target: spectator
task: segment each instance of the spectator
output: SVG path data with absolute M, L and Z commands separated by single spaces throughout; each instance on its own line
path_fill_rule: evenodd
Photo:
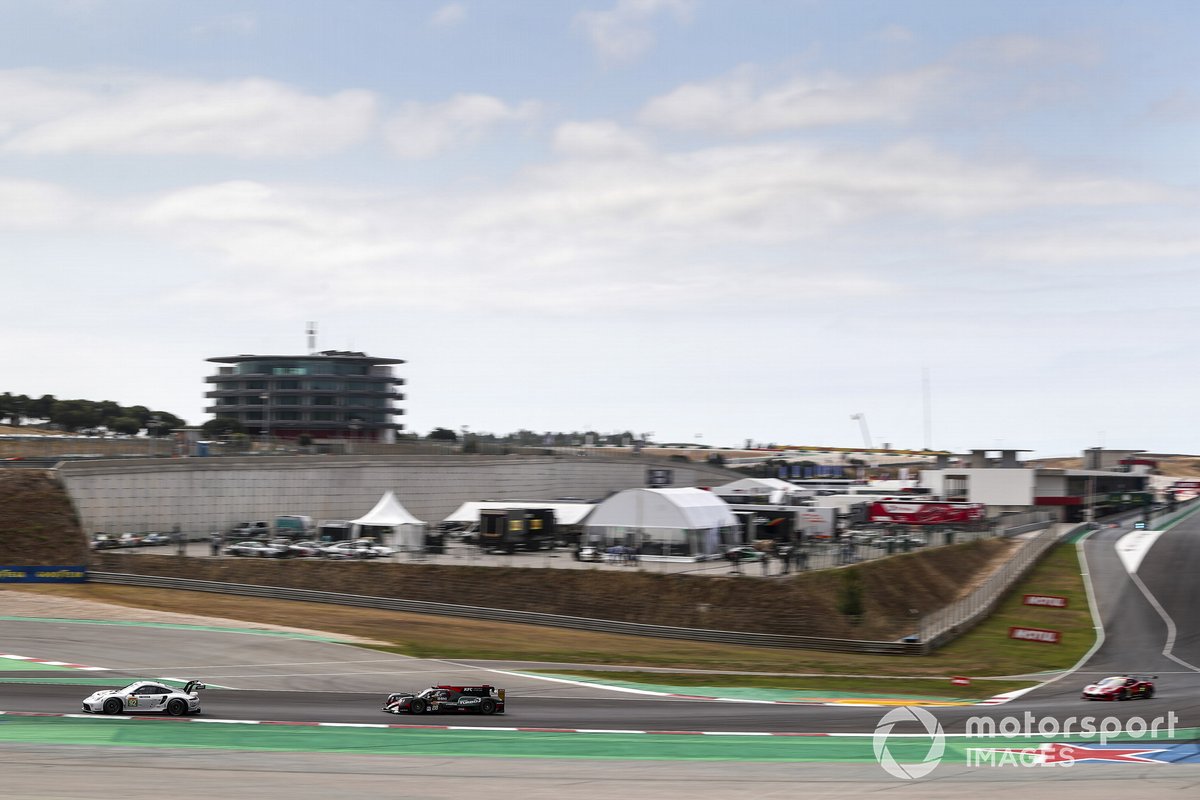
M 807 551 L 797 548 L 796 554 L 798 570 L 803 571 L 807 569 L 808 559 L 808 555 Z
M 210 541 L 211 556 L 215 556 L 219 555 L 222 541 L 222 537 L 220 533 L 215 531 L 211 534 Z

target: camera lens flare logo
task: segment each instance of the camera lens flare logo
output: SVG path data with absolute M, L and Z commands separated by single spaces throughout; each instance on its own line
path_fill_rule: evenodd
M 932 772 L 940 762 L 945 752 L 945 735 L 939 721 L 928 711 L 920 707 L 902 706 L 891 710 L 881 718 L 872 737 L 873 749 L 878 763 L 891 776 L 905 780 L 921 778 Z M 914 722 L 924 728 L 925 735 L 915 734 L 908 741 L 921 742 L 927 736 L 930 742 L 925 756 L 917 762 L 900 763 L 893 755 L 889 746 L 889 738 L 893 739 L 893 747 L 897 744 L 891 732 L 897 724 Z

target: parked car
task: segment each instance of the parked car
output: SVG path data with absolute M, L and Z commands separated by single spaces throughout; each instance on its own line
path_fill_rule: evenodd
M 285 546 L 293 557 L 313 557 L 320 556 L 322 545 L 314 541 L 308 540 L 294 542 L 289 540 L 280 539 L 272 540 L 272 544 L 279 546 Z
M 141 546 L 151 546 L 167 544 L 171 543 L 171 538 L 170 534 L 158 532 L 147 533 L 142 539 Z
M 229 555 L 239 556 L 281 558 L 288 555 L 288 550 L 284 547 L 280 547 L 263 541 L 241 541 L 226 547 L 224 552 Z
M 263 521 L 256 521 L 254 522 L 245 522 L 239 523 L 232 528 L 227 536 L 232 539 L 251 539 L 258 538 L 267 539 L 271 538 L 271 529 L 269 524 Z
M 729 548 L 725 552 L 725 558 L 730 561 L 736 562 L 757 561 L 765 557 L 764 552 L 750 546 L 737 546 Z
M 114 549 L 122 547 L 122 543 L 117 538 L 101 533 L 94 536 L 91 547 L 95 550 L 110 549 Z
M 370 544 L 361 540 L 347 542 L 340 542 L 320 548 L 322 555 L 331 558 L 346 558 L 369 559 L 385 557 L 392 555 L 394 551 L 390 548 L 378 545 Z
M 119 547 L 137 547 L 142 545 L 142 535 L 130 532 L 124 532 L 118 537 Z
M 601 548 L 594 546 L 585 546 L 578 549 L 575 554 L 576 560 L 591 562 L 600 562 L 604 560 L 604 554 Z

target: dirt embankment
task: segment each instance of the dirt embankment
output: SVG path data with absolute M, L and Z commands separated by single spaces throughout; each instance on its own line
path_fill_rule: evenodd
M 74 509 L 63 487 L 46 472 L 39 470 L 13 470 L 0 473 L 0 564 L 19 566 L 79 565 L 86 562 L 88 551 L 87 542 Z
M 252 561 L 124 553 L 117 551 L 89 552 L 66 492 L 43 472 L 0 473 L 0 565 L 88 564 L 93 571 L 125 572 L 468 605 L 675 626 L 860 639 L 895 639 L 909 633 L 916 617 L 954 601 L 963 586 L 992 565 L 1012 542 L 992 540 L 901 555 L 843 569 L 812 572 L 786 579 L 743 576 L 715 577 L 632 572 L 308 561 Z M 861 614 L 848 616 L 848 601 L 855 592 L 861 597 Z
M 963 582 L 987 567 L 1011 542 L 993 540 L 904 555 L 843 569 L 814 572 L 788 579 L 697 576 L 654 573 L 350 562 L 233 560 L 105 552 L 91 554 L 91 569 L 406 599 L 675 626 L 842 638 L 894 639 L 911 632 L 915 617 L 953 601 Z M 851 581 L 860 587 L 862 614 L 855 618 L 842 613 Z

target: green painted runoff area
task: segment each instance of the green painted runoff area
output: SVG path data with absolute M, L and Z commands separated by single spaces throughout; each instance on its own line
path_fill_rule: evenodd
M 78 675 L 78 671 L 72 669 L 64 666 L 47 664 L 7 658 L 0 658 L 0 672 L 9 671 L 20 671 L 24 672 L 35 671 L 44 671 L 48 672 L 63 671 L 70 671 Z
M 174 720 L 127 720 L 0 716 L 0 742 L 123 747 L 227 749 L 243 751 L 306 752 L 428 756 L 599 759 L 809 762 L 872 762 L 876 760 L 870 735 L 829 737 L 811 736 L 681 735 L 461 730 L 288 726 L 186 722 Z M 981 747 L 1036 747 L 1042 739 L 958 739 L 947 739 L 945 760 L 963 763 L 967 749 Z M 888 749 L 899 762 L 920 762 L 928 754 L 930 742 L 921 736 L 910 740 L 890 738 Z M 1125 741 L 1166 746 L 1196 739 L 1198 729 L 1176 729 L 1174 739 L 1109 739 L 1109 743 Z
M 552 677 L 601 686 L 646 690 L 665 693 L 694 696 L 782 702 L 818 702 L 825 699 L 856 699 L 865 701 L 896 698 L 902 696 L 897 694 L 868 693 L 840 691 L 800 690 L 759 687 L 658 685 L 547 672 L 529 673 L 529 677 Z M 953 702 L 974 703 L 978 700 L 938 696 L 917 696 L 904 694 L 901 699 L 910 702 Z

